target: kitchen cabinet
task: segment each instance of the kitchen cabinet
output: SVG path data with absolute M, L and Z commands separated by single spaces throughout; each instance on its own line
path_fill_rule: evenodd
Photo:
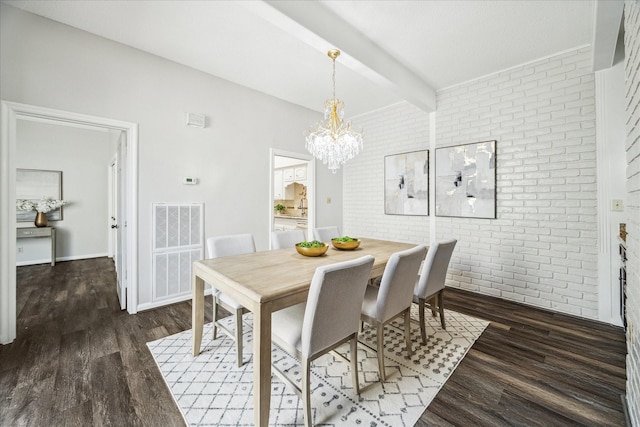
M 294 177 L 295 181 L 305 181 L 307 176 L 307 171 L 306 166 L 297 166 L 299 167 L 295 167 L 294 173 Z
M 283 171 L 281 170 L 275 170 L 274 173 L 274 179 L 273 183 L 274 189 L 274 200 L 280 200 L 284 199 L 283 175 Z
M 296 197 L 296 193 L 294 183 L 306 185 L 306 166 L 297 166 L 295 167 L 274 170 L 274 178 L 273 182 L 274 200 L 294 200 Z
M 307 219 L 302 217 L 282 216 L 274 216 L 274 230 L 277 231 L 290 230 L 301 229 L 306 231 L 307 227 Z

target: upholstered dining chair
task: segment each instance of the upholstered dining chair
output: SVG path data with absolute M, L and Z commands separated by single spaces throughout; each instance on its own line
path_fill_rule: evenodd
M 359 314 L 368 280 L 374 263 L 374 256 L 368 255 L 357 259 L 318 267 L 315 272 L 311 282 L 307 302 L 277 311 L 272 314 L 272 341 L 300 361 L 302 372 L 302 383 L 300 388 L 279 369 L 273 365 L 273 372 L 285 383 L 292 387 L 302 399 L 305 426 L 310 426 L 312 422 L 310 399 L 310 370 L 312 361 L 346 342 L 350 342 L 350 356 L 353 387 L 357 395 L 360 393 L 357 364 L 357 344 L 359 324 Z
M 455 247 L 457 240 L 453 239 L 445 242 L 435 243 L 430 246 L 428 251 L 418 279 L 415 284 L 414 291 L 413 302 L 418 304 L 419 310 L 419 319 L 422 342 L 426 344 L 425 302 L 430 301 L 432 314 L 435 316 L 435 309 L 434 302 L 437 297 L 437 305 L 439 312 L 442 328 L 446 329 L 444 313 L 443 297 L 445 286 L 446 275 L 451 257 Z
M 404 322 L 405 338 L 408 356 L 411 357 L 412 353 L 410 323 L 410 312 L 415 282 L 422 261 L 427 251 L 425 246 L 422 245 L 392 254 L 387 263 L 380 281 L 380 287 L 368 285 L 366 290 L 361 312 L 361 320 L 376 327 L 378 363 L 380 380 L 385 381 L 386 377 L 384 363 L 384 326 L 392 320 L 399 316 L 404 316 Z
M 272 233 L 272 243 L 273 249 L 294 248 L 295 244 L 306 240 L 304 231 L 300 229 L 294 229 L 296 230 L 274 231 Z
M 323 242 L 330 242 L 332 238 L 340 237 L 339 230 L 337 226 L 328 226 L 326 227 L 318 227 L 313 229 L 313 235 L 316 240 Z
M 243 365 L 243 336 L 242 317 L 248 310 L 231 297 L 215 289 L 215 285 L 211 284 L 213 288 L 213 339 L 217 339 L 217 330 L 218 328 L 235 341 L 237 354 L 237 362 L 239 368 Z M 207 239 L 207 249 L 209 258 L 215 258 L 256 252 L 254 239 L 252 234 L 241 234 L 227 235 L 211 237 Z M 235 331 L 232 331 L 222 324 L 218 322 L 218 307 L 222 307 L 234 315 L 235 325 Z

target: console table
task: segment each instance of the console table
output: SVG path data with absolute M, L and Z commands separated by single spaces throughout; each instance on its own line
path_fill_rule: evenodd
M 50 227 L 29 227 L 17 228 L 17 232 L 16 234 L 17 238 L 32 238 L 49 237 L 51 241 L 51 266 L 55 266 L 56 254 L 56 232 L 55 228 L 48 226 Z

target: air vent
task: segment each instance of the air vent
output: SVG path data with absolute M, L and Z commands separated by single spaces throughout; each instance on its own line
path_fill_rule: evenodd
M 200 128 L 204 128 L 206 120 L 205 115 L 201 114 L 193 113 L 186 113 L 186 125 Z
M 192 285 L 192 264 L 196 261 L 204 258 L 204 240 L 203 203 L 172 204 L 162 203 L 153 203 L 152 208 L 153 235 L 152 240 L 152 275 L 153 291 L 152 298 L 154 302 L 179 298 L 190 294 Z

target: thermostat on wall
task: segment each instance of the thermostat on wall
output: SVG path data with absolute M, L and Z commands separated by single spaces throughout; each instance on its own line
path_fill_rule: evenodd
M 183 184 L 188 185 L 195 185 L 198 183 L 198 179 L 196 178 L 187 177 L 183 178 Z

